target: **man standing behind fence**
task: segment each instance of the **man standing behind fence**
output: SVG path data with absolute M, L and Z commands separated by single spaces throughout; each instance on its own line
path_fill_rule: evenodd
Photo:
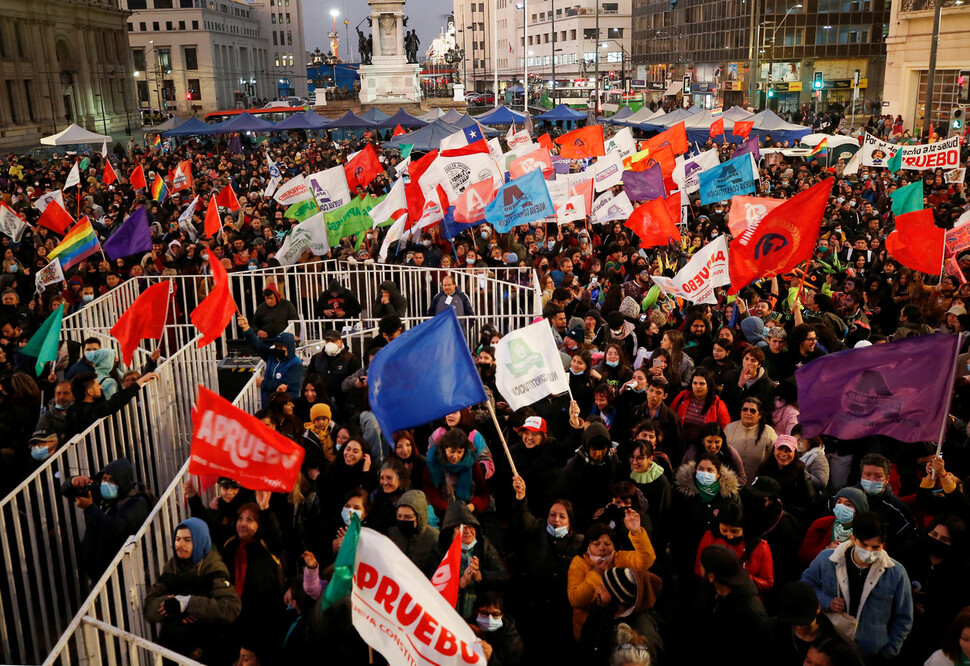
M 433 299 L 427 314 L 430 318 L 450 308 L 454 309 L 457 316 L 470 316 L 474 315 L 474 311 L 470 302 L 466 295 L 457 288 L 454 277 L 450 275 L 446 275 L 441 282 L 441 291 Z

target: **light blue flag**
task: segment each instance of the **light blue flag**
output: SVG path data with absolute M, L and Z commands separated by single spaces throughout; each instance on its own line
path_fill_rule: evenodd
M 368 375 L 368 395 L 371 408 L 377 419 L 383 433 L 389 440 L 396 431 L 425 424 L 448 414 L 485 401 L 486 395 L 454 310 L 448 307 L 444 312 L 402 334 L 378 352 L 370 364 Z
M 699 176 L 701 200 L 702 205 L 724 200 L 730 200 L 733 196 L 754 193 L 756 188 L 754 171 L 750 154 L 744 154 L 701 172 Z
M 537 169 L 523 176 L 511 180 L 499 189 L 494 200 L 485 208 L 486 221 L 493 225 L 497 232 L 504 233 L 516 226 L 555 216 L 555 210 L 541 171 Z

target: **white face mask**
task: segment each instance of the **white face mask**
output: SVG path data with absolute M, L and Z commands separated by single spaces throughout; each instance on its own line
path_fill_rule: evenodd
M 350 525 L 352 515 L 356 514 L 362 520 L 363 514 L 362 510 L 353 509 L 349 507 L 343 507 L 341 511 L 341 517 L 345 525 L 348 526 Z
M 859 547 L 854 547 L 854 555 L 858 561 L 864 564 L 871 564 L 878 559 L 881 551 L 871 551 L 863 549 Z
M 324 346 L 324 350 L 327 355 L 332 357 L 337 355 L 340 351 L 340 346 L 335 343 L 336 342 L 332 342 L 327 342 Z
M 568 533 L 569 529 L 568 525 L 564 526 L 555 527 L 551 525 L 547 524 L 547 532 L 551 535 L 556 538 L 561 538 L 565 537 Z

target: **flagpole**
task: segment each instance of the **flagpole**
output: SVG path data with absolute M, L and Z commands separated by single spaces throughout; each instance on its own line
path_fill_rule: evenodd
M 949 418 L 953 395 L 953 383 L 949 382 L 947 388 L 947 392 L 945 400 L 945 406 L 935 455 L 939 457 L 941 453 Z M 962 332 L 957 334 L 957 341 L 955 345 L 954 356 L 951 364 L 952 368 L 952 378 L 957 377 L 957 366 L 960 353 L 961 344 L 964 334 Z M 931 470 L 931 477 L 935 478 L 935 470 Z
M 513 476 L 518 476 L 518 474 L 507 443 L 502 430 L 499 424 L 491 399 L 486 399 L 486 404 L 493 422 L 510 465 Z

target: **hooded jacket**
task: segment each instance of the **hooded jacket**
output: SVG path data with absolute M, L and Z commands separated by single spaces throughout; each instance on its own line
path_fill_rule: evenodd
M 695 558 L 698 546 L 704 534 L 712 529 L 717 529 L 716 517 L 721 508 L 730 502 L 739 503 L 740 484 L 737 475 L 724 465 L 720 466 L 719 493 L 709 502 L 704 503 L 695 484 L 696 462 L 692 461 L 679 467 L 674 474 L 673 521 L 679 528 L 672 531 L 672 540 L 675 552 L 675 557 L 690 568 Z
M 271 307 L 264 300 L 256 309 L 251 320 L 251 327 L 257 331 L 265 331 L 268 338 L 274 338 L 280 335 L 286 328 L 291 320 L 296 320 L 300 318 L 295 305 L 281 296 L 275 284 L 268 284 L 265 288 L 270 290 L 276 295 L 277 301 L 276 305 Z
M 294 335 L 286 332 L 282 333 L 275 339 L 284 344 L 287 351 L 286 359 L 280 359 L 276 357 L 271 346 L 265 343 L 274 341 L 273 339 L 263 340 L 258 337 L 253 325 L 242 334 L 258 355 L 265 361 L 264 380 L 261 386 L 262 404 L 264 408 L 268 403 L 269 396 L 281 385 L 287 385 L 286 392 L 294 399 L 299 397 L 305 369 L 296 354 Z
M 759 317 L 753 316 L 749 316 L 741 320 L 740 327 L 743 334 L 746 340 L 749 344 L 761 347 L 767 346 L 763 333 L 764 329 L 764 321 Z
M 415 565 L 429 578 L 433 575 L 440 561 L 438 547 L 439 531 L 428 524 L 428 502 L 423 492 L 419 490 L 411 490 L 404 493 L 397 502 L 396 507 L 407 506 L 415 512 L 417 528 L 413 534 L 405 535 L 396 524 L 388 530 L 388 536 Z
M 82 568 L 92 580 L 97 580 L 129 536 L 134 535 L 146 521 L 151 510 L 152 503 L 144 493 L 136 489 L 133 463 L 126 459 L 121 458 L 108 463 L 94 479 L 99 483 L 105 474 L 111 475 L 118 486 L 118 499 L 96 501 L 84 509 L 85 533 L 81 545 L 81 556 Z
M 466 550 L 463 544 L 460 560 L 460 574 L 464 574 L 472 557 L 478 557 L 481 580 L 460 591 L 456 608 L 460 614 L 468 620 L 472 619 L 472 608 L 475 596 L 479 595 L 486 591 L 504 592 L 509 582 L 510 577 L 507 569 L 497 549 L 485 535 L 480 523 L 464 503 L 456 501 L 450 504 L 443 519 L 439 540 L 439 555 L 451 545 L 452 533 L 453 528 L 463 525 L 474 527 L 476 531 L 476 540 L 471 548 Z
M 116 357 L 114 350 L 110 349 L 99 349 L 90 351 L 85 354 L 86 358 L 90 361 L 94 368 L 98 380 L 102 387 L 103 394 L 106 399 L 109 399 L 115 395 L 120 388 L 118 382 L 110 375 L 114 368 Z
M 326 290 L 317 300 L 315 304 L 315 313 L 318 318 L 337 318 L 324 315 L 326 310 L 344 310 L 343 318 L 356 318 L 360 315 L 361 307 L 357 297 L 348 289 L 344 287 L 336 280 L 332 280 L 328 285 Z
M 407 309 L 408 303 L 406 298 L 401 294 L 399 289 L 393 281 L 384 281 L 379 286 L 379 290 L 386 290 L 389 295 L 389 303 L 385 304 L 381 302 L 381 296 L 379 292 L 373 304 L 372 317 L 378 319 L 387 315 L 396 315 L 400 317 L 407 317 Z
M 612 446 L 610 433 L 602 423 L 594 423 L 585 429 L 582 435 L 582 443 L 568 463 L 563 473 L 558 494 L 565 497 L 570 497 L 573 502 L 577 525 L 582 526 L 588 525 L 595 510 L 604 506 L 612 500 L 612 482 L 622 476 L 622 466 Z M 594 462 L 589 452 L 591 443 L 594 439 L 607 441 L 606 454 L 601 462 Z

